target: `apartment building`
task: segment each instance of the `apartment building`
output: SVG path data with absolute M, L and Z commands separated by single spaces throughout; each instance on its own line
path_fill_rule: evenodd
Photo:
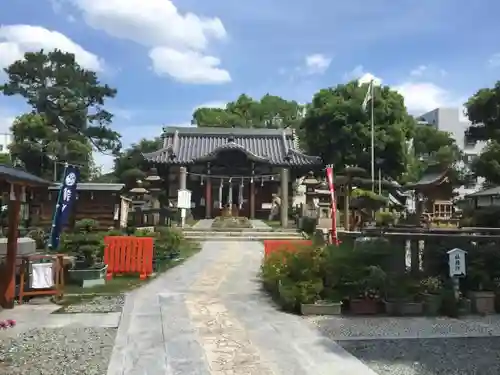
M 485 144 L 484 142 L 468 143 L 465 136 L 465 132 L 470 125 L 469 121 L 461 119 L 461 109 L 457 108 L 437 108 L 417 117 L 419 123 L 423 126 L 434 126 L 440 130 L 451 133 L 457 144 L 461 148 L 465 155 L 464 160 L 460 162 L 463 166 L 467 166 L 476 156 L 478 156 Z M 456 190 L 459 196 L 460 197 L 479 191 L 484 180 L 483 178 L 478 178 L 472 185 L 462 186 Z

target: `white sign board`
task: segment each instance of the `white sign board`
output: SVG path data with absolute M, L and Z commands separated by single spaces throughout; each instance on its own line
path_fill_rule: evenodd
M 178 208 L 183 209 L 190 209 L 191 207 L 191 191 L 186 189 L 179 189 L 178 191 L 177 206 Z
M 449 273 L 450 277 L 462 276 L 466 276 L 466 263 L 465 259 L 466 251 L 456 248 L 447 252 L 449 256 Z

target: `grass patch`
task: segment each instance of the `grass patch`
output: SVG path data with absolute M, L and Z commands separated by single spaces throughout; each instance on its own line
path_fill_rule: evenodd
M 111 296 L 118 295 L 135 289 L 146 284 L 168 270 L 182 263 L 190 257 L 200 251 L 201 246 L 198 242 L 186 241 L 180 247 L 180 254 L 178 259 L 170 260 L 162 262 L 158 265 L 156 273 L 152 276 L 145 280 L 141 280 L 138 275 L 114 275 L 112 279 L 107 281 L 105 285 L 100 285 L 88 288 L 84 288 L 74 285 L 66 285 L 64 289 L 64 297 L 56 303 L 62 306 L 66 306 L 84 303 L 98 296 L 106 295 Z

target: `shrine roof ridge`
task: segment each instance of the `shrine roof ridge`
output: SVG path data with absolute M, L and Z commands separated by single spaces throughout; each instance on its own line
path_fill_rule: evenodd
M 261 128 L 208 128 L 186 127 L 166 127 L 162 136 L 164 143 L 162 148 L 154 152 L 142 154 L 146 160 L 153 163 L 185 165 L 213 161 L 223 152 L 231 150 L 244 152 L 250 160 L 278 166 L 309 166 L 322 164 L 321 157 L 304 154 L 298 144 L 298 139 L 293 129 L 287 128 L 273 129 Z
M 238 136 L 258 137 L 265 136 L 277 137 L 282 135 L 283 133 L 287 136 L 292 136 L 294 133 L 293 129 L 289 128 L 280 128 L 276 129 L 262 128 L 233 128 L 211 127 L 196 127 L 167 127 L 163 128 L 163 135 L 173 135 L 176 131 L 180 135 L 207 136 L 228 136 L 232 134 Z

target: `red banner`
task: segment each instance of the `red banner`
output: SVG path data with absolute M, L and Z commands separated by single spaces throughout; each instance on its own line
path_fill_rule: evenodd
M 337 232 L 337 213 L 335 193 L 335 189 L 333 173 L 333 168 L 334 167 L 330 166 L 326 168 L 326 172 L 329 188 L 331 195 L 331 199 L 332 205 L 331 209 L 332 221 L 332 230 L 331 234 L 332 238 L 331 239 L 333 244 L 338 245 L 339 243 Z

